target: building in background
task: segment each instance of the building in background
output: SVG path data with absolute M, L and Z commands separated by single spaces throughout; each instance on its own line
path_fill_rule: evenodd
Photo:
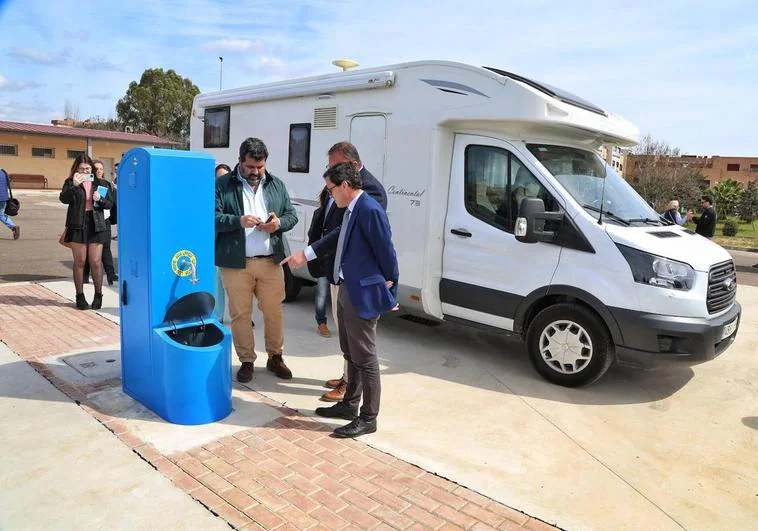
M 732 179 L 741 183 L 745 186 L 751 181 L 758 180 L 758 157 L 735 157 L 683 155 L 682 156 L 661 158 L 656 164 L 667 165 L 676 165 L 702 173 L 706 186 L 711 187 L 726 179 Z M 645 165 L 644 159 L 647 155 L 637 155 L 629 153 L 624 156 L 622 162 L 624 172 L 623 177 L 630 182 L 634 182 L 637 177 L 635 170 Z
M 623 176 L 623 157 L 629 150 L 623 150 L 617 146 L 613 146 L 611 151 L 609 152 L 608 146 L 602 145 L 599 151 L 600 156 L 610 165 L 612 166 L 616 173 Z
M 42 183 L 46 182 L 48 188 L 60 188 L 67 177 L 74 159 L 83 152 L 104 162 L 105 177 L 110 178 L 114 164 L 120 161 L 123 153 L 136 146 L 168 148 L 175 148 L 179 143 L 153 135 L 139 134 L 74 127 L 66 120 L 54 120 L 52 125 L 18 122 L 0 121 L 0 167 L 6 170 L 12 177 L 18 175 L 19 179 L 14 179 L 13 185 L 18 188 L 31 187 L 42 187 Z

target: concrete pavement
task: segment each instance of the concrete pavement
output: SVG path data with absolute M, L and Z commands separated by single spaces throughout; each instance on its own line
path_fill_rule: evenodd
M 0 343 L 0 442 L 0 530 L 78 529 L 228 529 L 224 521 L 214 516 L 174 487 L 168 479 L 158 474 L 144 461 L 137 459 L 128 447 L 118 442 L 109 431 L 53 386 L 5 345 Z
M 471 488 L 492 499 L 568 529 L 638 528 L 671 529 L 748 528 L 758 512 L 758 465 L 750 458 L 758 440 L 755 402 L 758 361 L 753 354 L 758 350 L 758 289 L 741 285 L 738 297 L 745 310 L 737 342 L 717 360 L 691 368 L 645 372 L 614 369 L 599 384 L 583 389 L 565 389 L 548 384 L 535 376 L 519 344 L 451 324 L 429 327 L 392 317 L 381 320 L 379 346 L 383 367 L 383 406 L 379 432 L 362 439 L 375 448 Z M 316 336 L 309 290 L 305 290 L 299 301 L 286 306 L 286 358 L 296 377 L 288 383 L 259 370 L 249 388 L 310 416 L 326 379 L 337 376 L 341 369 L 336 340 Z M 115 292 L 108 293 L 102 315 L 117 321 Z M 73 299 L 71 283 L 46 283 L 47 287 Z
M 6 371 L 7 381 L 0 381 L 0 416 L 9 447 L 19 458 L 3 460 L 0 485 L 9 487 L 0 497 L 5 514 L 0 516 L 1 529 L 45 528 L 50 520 L 56 528 L 141 528 L 145 526 L 173 529 L 188 527 L 206 529 L 223 520 L 236 529 L 553 529 L 544 523 L 474 491 L 369 446 L 366 441 L 338 440 L 329 437 L 331 426 L 309 418 L 243 385 L 234 386 L 234 412 L 224 420 L 206 426 L 176 426 L 168 424 L 121 392 L 118 361 L 117 293 L 107 290 L 103 312 L 77 312 L 70 300 L 55 293 L 71 293 L 71 283 L 59 282 L 43 286 L 27 283 L 0 286 L 0 339 L 15 351 L 9 354 L 13 364 L 24 371 Z M 53 462 L 73 460 L 77 467 L 92 467 L 87 474 L 65 467 L 55 470 L 46 466 L 43 480 L 52 490 L 41 489 L 34 483 L 37 472 L 34 463 L 47 462 L 49 453 Z M 44 503 L 46 510 L 32 517 L 27 514 L 42 503 L 37 491 L 48 497 L 57 494 L 65 503 Z M 138 474 L 151 471 L 154 479 L 182 502 L 175 503 Z M 253 382 L 273 384 L 274 376 L 259 369 Z M 90 449 L 91 439 L 116 448 L 116 453 Z M 41 420 L 50 422 L 42 437 L 28 428 Z M 83 429 L 70 418 L 72 413 L 87 420 L 95 431 Z M 64 407 L 66 415 L 48 419 L 43 413 Z M 37 405 L 13 415 L 19 401 Z M 133 492 L 136 497 L 155 494 L 149 502 L 128 499 Z M 103 511 L 121 502 L 128 511 Z M 156 505 L 162 506 L 163 519 L 153 516 Z M 42 383 L 38 387 L 26 385 L 32 376 Z M 187 502 L 194 509 L 201 508 L 200 517 L 185 508 Z M 111 502 L 102 504 L 98 491 Z M 65 393 L 55 392 L 50 383 Z

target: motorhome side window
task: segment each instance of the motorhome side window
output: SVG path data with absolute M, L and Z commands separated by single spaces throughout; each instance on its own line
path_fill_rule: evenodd
M 288 172 L 309 173 L 309 168 L 311 127 L 310 123 L 290 124 L 289 141 Z
M 225 147 L 229 147 L 230 117 L 230 106 L 225 107 L 211 108 L 207 108 L 204 113 L 204 148 Z
M 518 212 L 518 208 L 522 200 L 527 197 L 542 198 L 547 211 L 556 210 L 556 203 L 547 191 L 536 178 L 513 154 L 501 148 L 481 145 L 470 145 L 466 148 L 465 159 L 465 199 L 467 211 L 472 215 L 504 231 L 512 232 Z

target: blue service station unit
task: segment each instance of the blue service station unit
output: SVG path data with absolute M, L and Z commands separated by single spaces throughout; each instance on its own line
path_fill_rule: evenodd
M 231 339 L 229 331 L 213 317 L 215 284 L 214 253 L 214 159 L 204 154 L 173 150 L 133 148 L 124 155 L 118 169 L 118 208 L 121 213 L 118 235 L 120 271 L 120 297 L 122 376 L 124 391 L 170 423 L 189 425 L 209 423 L 225 418 L 232 410 Z

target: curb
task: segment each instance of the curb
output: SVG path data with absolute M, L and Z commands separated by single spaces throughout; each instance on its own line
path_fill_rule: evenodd
M 744 248 L 731 246 L 727 246 L 721 245 L 724 249 L 738 251 L 740 251 L 758 253 L 758 248 Z

